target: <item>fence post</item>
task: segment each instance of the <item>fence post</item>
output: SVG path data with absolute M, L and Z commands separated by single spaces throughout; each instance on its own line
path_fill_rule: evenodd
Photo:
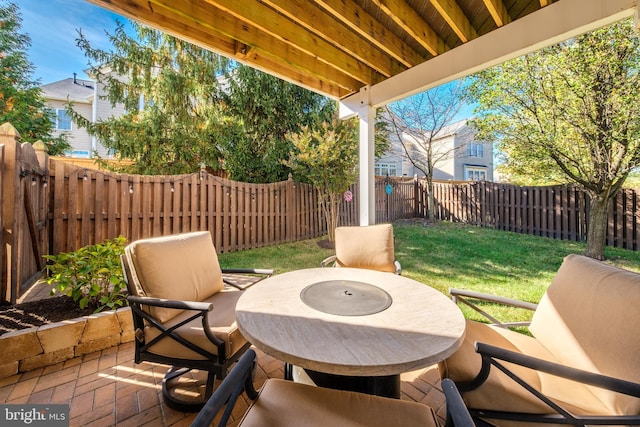
M 4 239 L 2 265 L 2 286 L 0 290 L 0 301 L 15 303 L 16 293 L 12 291 L 17 288 L 18 270 L 18 252 L 16 223 L 17 205 L 17 197 L 19 193 L 18 187 L 20 183 L 18 163 L 18 148 L 20 136 L 17 130 L 9 123 L 5 123 L 0 126 L 0 142 L 5 148 L 3 179 L 3 203 L 2 207 L 3 227 L 2 231 Z
M 284 240 L 288 242 L 295 241 L 294 232 L 294 223 L 297 217 L 298 211 L 297 207 L 295 203 L 296 200 L 294 192 L 295 190 L 295 183 L 293 180 L 291 172 L 288 176 L 288 179 L 286 183 L 286 204 L 287 208 L 285 213 L 286 223 L 286 236 Z

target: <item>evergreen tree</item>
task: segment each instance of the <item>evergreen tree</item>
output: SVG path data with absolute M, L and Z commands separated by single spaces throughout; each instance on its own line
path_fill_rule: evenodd
M 91 74 L 106 91 L 106 97 L 112 105 L 124 108 L 123 115 L 92 123 L 70 109 L 73 120 L 99 139 L 104 146 L 113 150 L 124 158 L 134 160 L 135 164 L 129 171 L 146 174 L 176 174 L 193 172 L 203 165 L 210 170 L 220 170 L 221 154 L 219 148 L 225 139 L 233 137 L 239 126 L 226 115 L 219 98 L 219 77 L 227 63 L 224 58 L 207 50 L 145 26 L 131 22 L 135 36 L 130 36 L 122 23 L 118 23 L 115 33 L 109 37 L 114 50 L 108 51 L 93 48 L 80 31 L 77 44 L 90 60 Z
M 315 128 L 330 117 L 335 109 L 335 103 L 320 95 L 267 74 L 243 65 L 239 65 L 229 71 L 226 76 L 228 85 L 224 97 L 230 112 L 240 125 L 242 131 L 233 138 L 226 139 L 222 144 L 225 161 L 225 167 L 233 179 L 240 179 L 255 183 L 274 182 L 286 180 L 290 170 L 283 162 L 294 148 L 286 135 L 298 133 L 305 127 Z

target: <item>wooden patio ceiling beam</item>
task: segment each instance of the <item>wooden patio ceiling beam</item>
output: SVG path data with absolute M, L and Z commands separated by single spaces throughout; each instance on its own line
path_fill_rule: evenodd
M 436 56 L 450 49 L 445 43 L 427 23 L 423 19 L 420 15 L 403 0 L 373 0 L 371 1 L 383 11 L 390 18 L 406 32 L 433 55 Z
M 250 1 L 224 0 L 193 0 L 189 2 L 169 0 L 152 0 L 156 2 L 161 2 L 176 8 L 189 7 L 189 4 L 205 3 L 231 15 L 239 21 L 239 25 L 235 28 L 231 29 L 230 36 L 250 46 L 256 41 L 249 43 L 242 40 L 244 31 L 248 27 L 253 27 L 264 33 L 264 37 L 281 41 L 293 48 L 298 49 L 307 54 L 312 61 L 318 60 L 361 82 L 378 82 L 383 80 L 384 76 L 365 64 L 354 61 L 353 57 L 327 41 L 314 34 L 307 31 L 301 26 L 290 20 L 283 20 L 281 15 L 261 1 L 255 0 Z M 309 71 L 314 70 L 310 62 Z M 279 52 L 271 51 L 275 55 L 279 55 Z M 197 14 L 192 16 L 199 18 Z M 215 27 L 219 27 L 218 22 Z
M 345 2 L 342 0 L 316 0 L 314 1 L 342 23 L 377 47 L 393 57 L 408 68 L 416 65 L 424 61 L 424 57 L 417 52 L 397 36 L 387 29 L 364 9 L 359 6 L 356 2 Z
M 430 0 L 430 2 L 453 30 L 463 43 L 465 43 L 477 37 L 477 33 L 457 3 L 452 0 Z
M 292 22 L 302 27 L 308 32 L 316 35 L 344 51 L 354 58 L 374 69 L 386 77 L 398 74 L 409 67 L 401 63 L 394 57 L 390 57 L 385 50 L 363 38 L 342 22 L 335 19 L 314 3 L 309 1 L 291 0 L 263 0 L 264 3 Z
M 483 0 L 485 5 L 497 26 L 500 27 L 505 25 L 512 21 L 505 6 L 502 0 Z
M 241 23 L 229 21 L 228 17 L 212 15 L 210 10 L 195 10 L 201 14 L 195 23 L 189 14 L 181 13 L 164 7 L 161 3 L 144 0 L 129 0 L 117 3 L 117 8 L 113 7 L 111 0 L 87 0 L 92 3 L 195 44 L 239 61 L 271 74 L 313 90 L 320 90 L 330 96 L 340 98 L 362 86 L 362 82 L 316 61 L 312 57 L 277 40 L 270 39 L 254 28 L 244 26 L 244 42 L 217 30 L 219 28 L 242 27 Z M 316 72 L 310 72 L 307 68 L 314 68 Z M 210 22 L 215 22 L 216 27 L 211 26 Z
M 509 60 L 560 42 L 592 30 L 611 24 L 634 14 L 638 0 L 563 0 L 554 2 L 548 6 L 460 46 L 380 83 L 363 89 L 358 93 L 342 99 L 340 106 L 340 117 L 345 118 L 357 114 L 365 107 L 379 107 L 460 78 Z

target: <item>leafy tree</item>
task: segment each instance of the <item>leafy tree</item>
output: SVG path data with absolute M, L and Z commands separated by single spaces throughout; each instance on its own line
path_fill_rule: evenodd
M 299 132 L 305 127 L 314 128 L 331 116 L 336 106 L 325 97 L 244 65 L 240 65 L 229 69 L 226 75 L 227 85 L 224 95 L 224 99 L 229 109 L 229 114 L 237 118 L 241 130 L 232 138 L 225 139 L 221 144 L 227 170 L 232 178 L 249 182 L 275 182 L 287 179 L 290 169 L 283 162 L 294 148 L 286 135 Z
M 288 136 L 294 148 L 291 152 L 288 160 L 283 163 L 291 169 L 296 180 L 313 184 L 319 190 L 321 208 L 326 220 L 329 240 L 334 242 L 335 234 L 335 229 L 338 225 L 340 202 L 344 192 L 354 183 L 358 175 L 359 148 L 358 135 L 358 123 L 356 119 L 346 120 L 338 120 L 334 111 L 334 116 L 328 121 L 324 122 L 317 128 L 305 127 L 299 133 Z M 375 128 L 375 156 L 380 157 L 388 148 L 388 133 L 386 122 L 380 118 L 383 110 L 379 109 L 377 113 Z
M 358 153 L 357 122 L 353 120 L 342 121 L 335 118 L 316 128 L 304 127 L 300 133 L 291 135 L 290 139 L 295 149 L 286 163 L 294 172 L 307 178 L 319 191 L 320 204 L 327 224 L 329 240 L 333 242 L 335 237 L 335 229 L 338 225 L 340 200 L 343 194 L 355 180 L 357 176 Z
M 640 41 L 631 20 L 625 20 L 482 72 L 476 75 L 471 86 L 471 95 L 479 103 L 477 124 L 486 137 L 499 139 L 506 161 L 505 169 L 514 177 L 531 176 L 543 182 L 573 182 L 584 188 L 590 197 L 587 239 L 585 255 L 603 260 L 606 234 L 608 207 L 632 170 L 640 165 L 640 56 Z
M 32 43 L 28 35 L 20 33 L 22 20 L 18 6 L 13 3 L 1 2 L 0 7 L 0 123 L 10 122 L 20 134 L 23 140 L 31 143 L 41 140 L 46 144 L 49 154 L 54 155 L 60 154 L 70 147 L 64 135 L 58 136 L 53 136 L 54 125 L 52 121 L 52 111 L 46 107 L 45 101 L 41 94 L 38 81 L 32 80 L 33 66 L 28 60 L 26 51 Z
M 129 36 L 122 23 L 118 23 L 115 33 L 109 36 L 114 50 L 108 51 L 93 48 L 80 31 L 77 44 L 89 59 L 92 75 L 107 91 L 106 98 L 114 105 L 124 106 L 125 114 L 93 123 L 70 109 L 73 120 L 99 139 L 104 146 L 135 162 L 132 172 L 148 174 L 175 174 L 192 172 L 201 164 L 212 170 L 220 169 L 221 154 L 219 148 L 225 139 L 233 138 L 240 125 L 226 115 L 219 98 L 219 77 L 228 62 L 221 56 L 145 26 L 131 22 L 135 36 Z
M 440 138 L 445 127 L 453 123 L 464 104 L 463 95 L 465 80 L 459 80 L 458 82 L 442 85 L 387 106 L 387 116 L 391 127 L 391 131 L 400 142 L 407 157 L 412 164 L 425 175 L 428 191 L 428 210 L 427 214 L 430 221 L 435 221 L 435 213 L 433 183 L 434 172 L 438 166 L 456 156 L 465 146 L 454 147 L 443 144 Z

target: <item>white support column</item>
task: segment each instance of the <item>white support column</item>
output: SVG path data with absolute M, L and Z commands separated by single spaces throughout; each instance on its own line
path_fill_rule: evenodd
M 375 109 L 369 105 L 365 105 L 358 113 L 359 121 L 359 217 L 361 227 L 375 223 L 375 187 L 374 164 L 375 159 L 374 155 L 375 147 L 374 139 L 375 133 Z

